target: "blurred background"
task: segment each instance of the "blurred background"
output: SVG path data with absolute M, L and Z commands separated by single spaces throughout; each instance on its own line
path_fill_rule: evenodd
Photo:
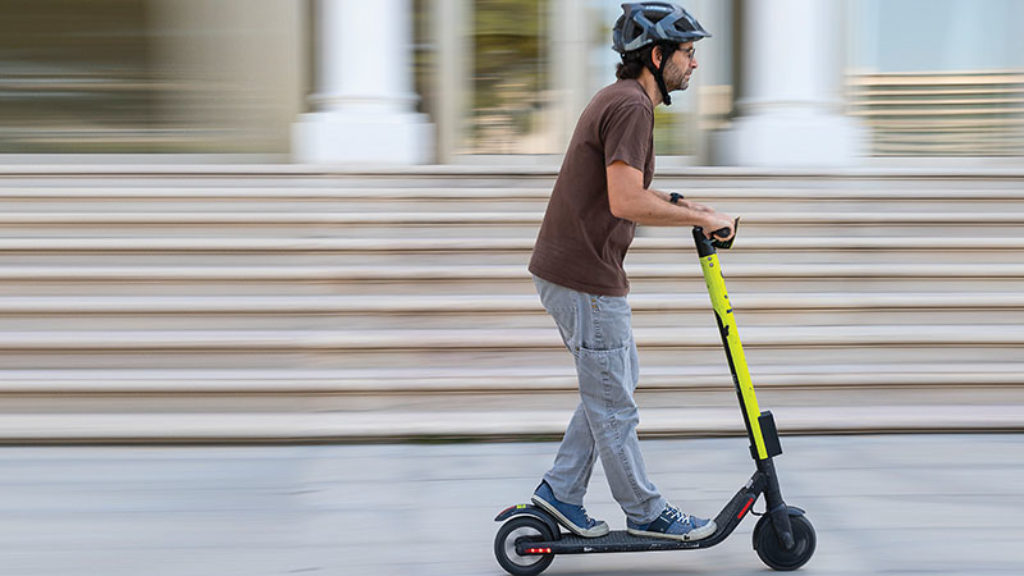
M 613 80 L 616 58 L 608 38 L 621 8 L 610 0 L 0 0 L 0 397 L 0 433 L 10 441 L 328 441 L 354 439 L 557 437 L 577 397 L 572 369 L 525 269 L 562 154 L 580 112 L 595 92 Z M 744 218 L 743 239 L 726 261 L 756 381 L 768 399 L 791 413 L 781 426 L 789 432 L 1020 429 L 1024 421 L 1012 408 L 1024 402 L 1024 35 L 1024 3 L 1011 0 L 694 0 L 687 5 L 715 36 L 697 43 L 699 67 L 692 88 L 656 112 L 656 184 Z M 731 387 L 686 231 L 644 227 L 628 258 L 637 335 L 645 361 L 646 435 L 737 434 Z M 678 418 L 675 409 L 696 410 L 699 418 Z
M 0 436 L 17 441 L 307 441 L 559 435 L 576 396 L 572 367 L 535 295 L 526 266 L 568 136 L 591 95 L 613 80 L 616 58 L 608 38 L 621 8 L 612 0 L 0 0 L 0 397 Z M 657 186 L 743 217 L 743 241 L 725 258 L 756 381 L 769 401 L 790 412 L 786 432 L 1020 429 L 1024 421 L 1012 408 L 1024 402 L 1024 36 L 1024 3 L 1011 0 L 695 0 L 687 5 L 715 36 L 697 43 L 699 68 L 691 88 L 656 113 Z M 687 231 L 642 227 L 627 263 L 645 373 L 646 435 L 737 434 L 732 392 Z M 679 418 L 676 409 L 696 410 L 700 417 Z
M 417 156 L 417 163 L 490 161 L 490 156 L 560 155 L 582 108 L 594 92 L 613 80 L 617 56 L 610 48 L 610 28 L 621 9 L 617 0 L 392 0 L 368 4 L 303 0 L 1 0 L 0 7 L 0 149 L 1 153 L 253 153 L 289 155 L 299 149 L 291 128 L 305 112 L 329 111 L 344 119 L 364 109 L 366 96 L 391 104 L 390 117 L 431 126 Z M 858 153 L 867 157 L 1019 157 L 1024 151 L 1022 108 L 1024 41 L 1017 31 L 1024 20 L 1024 6 L 1014 0 L 831 0 L 808 9 L 795 2 L 767 4 L 738 0 L 694 0 L 686 5 L 715 36 L 700 44 L 698 81 L 669 108 L 658 108 L 658 154 L 693 164 L 744 163 L 715 148 L 713 133 L 732 129 L 736 119 L 761 113 L 766 102 L 846 115 L 868 131 Z M 352 59 L 373 61 L 389 74 L 365 79 Z M 345 45 L 367 48 L 353 56 Z M 337 157 L 335 163 L 362 159 Z

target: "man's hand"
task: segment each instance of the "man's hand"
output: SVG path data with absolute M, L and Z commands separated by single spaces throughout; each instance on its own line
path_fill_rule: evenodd
M 713 233 L 725 228 L 729 228 L 728 236 L 714 236 L 720 240 L 727 241 L 734 236 L 736 232 L 733 218 L 725 214 L 712 211 L 707 214 L 706 223 L 702 226 L 705 236 L 711 240 Z

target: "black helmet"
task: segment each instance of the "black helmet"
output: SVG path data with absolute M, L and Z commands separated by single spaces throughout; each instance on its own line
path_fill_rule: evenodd
M 711 36 L 692 15 L 680 6 L 666 2 L 633 2 L 622 4 L 623 13 L 616 22 L 613 31 L 613 49 L 622 54 L 636 50 L 652 44 L 661 42 L 678 43 L 697 40 Z

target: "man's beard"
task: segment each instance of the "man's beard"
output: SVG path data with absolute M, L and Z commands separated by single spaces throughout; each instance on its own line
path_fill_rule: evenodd
M 685 73 L 677 69 L 674 65 L 670 64 L 663 72 L 667 90 L 670 91 L 683 91 L 688 88 L 689 82 Z

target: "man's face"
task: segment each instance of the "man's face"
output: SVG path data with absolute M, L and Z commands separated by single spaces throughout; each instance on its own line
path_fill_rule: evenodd
M 684 90 L 688 88 L 690 77 L 698 65 L 696 60 L 694 42 L 681 43 L 679 49 L 674 52 L 665 66 L 664 72 L 664 76 L 666 87 L 669 91 Z

